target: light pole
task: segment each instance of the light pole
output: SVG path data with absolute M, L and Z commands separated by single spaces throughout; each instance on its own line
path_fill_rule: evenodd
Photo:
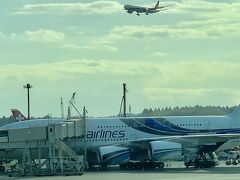
M 126 117 L 126 94 L 127 90 L 126 87 L 126 83 L 123 83 L 123 117 Z
M 27 93 L 28 105 L 28 121 L 30 118 L 30 96 L 29 91 L 32 87 L 32 85 L 30 85 L 29 83 L 23 86 L 24 89 L 27 89 Z

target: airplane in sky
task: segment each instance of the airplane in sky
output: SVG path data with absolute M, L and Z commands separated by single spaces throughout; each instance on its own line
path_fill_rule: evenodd
M 160 6 L 159 3 L 159 1 L 158 1 L 155 6 L 156 7 L 151 7 L 151 8 L 139 6 L 131 5 L 124 5 L 124 9 L 125 9 L 127 13 L 131 14 L 135 11 L 139 17 L 140 13 L 146 13 L 144 14 L 148 15 L 152 13 L 156 13 L 163 10 L 166 10 L 166 8 L 171 6 L 173 5 L 164 5 Z
M 192 166 L 199 167 L 214 167 L 216 163 L 214 152 L 220 149 L 229 149 L 235 147 L 240 144 L 240 105 L 231 113 L 224 116 L 173 116 L 151 117 L 118 117 L 96 118 L 87 118 L 86 123 L 87 132 L 86 137 L 87 158 L 89 166 L 98 164 L 104 167 L 108 165 L 119 165 L 123 168 L 163 168 L 165 161 L 179 159 L 184 157 L 184 162 L 186 167 Z M 1 138 L 6 141 L 1 143 L 6 143 L 7 135 L 6 131 L 16 129 L 18 130 L 35 127 L 46 127 L 48 123 L 55 124 L 64 123 L 64 119 L 51 120 L 45 119 L 38 120 L 30 120 L 11 123 L 0 127 Z M 62 140 L 65 144 L 79 154 L 85 145 L 85 141 L 83 137 L 64 138 Z M 22 158 L 20 150 L 12 148 L 13 149 L 0 149 L 0 160 L 20 159 Z M 37 152 L 31 151 L 33 157 L 39 157 Z M 202 164 L 202 161 L 209 157 L 208 161 Z M 47 157 L 48 153 L 44 155 Z

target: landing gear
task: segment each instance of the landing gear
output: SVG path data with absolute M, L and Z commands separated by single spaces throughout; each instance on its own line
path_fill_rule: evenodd
M 152 162 L 148 161 L 150 162 L 130 162 L 125 164 L 121 164 L 120 167 L 120 169 L 127 170 L 134 170 L 132 169 L 139 170 L 143 170 L 156 169 L 156 168 L 160 169 L 164 168 L 165 164 L 164 166 L 164 162 Z
M 228 165 L 236 165 L 240 163 L 239 160 L 235 159 L 229 159 L 225 161 L 225 164 Z
M 2 161 L 0 161 L 0 170 L 1 174 L 3 172 L 5 172 L 5 168 Z
M 219 163 L 216 157 L 215 153 L 212 152 L 208 153 L 202 153 L 194 156 L 197 158 L 194 159 L 186 158 L 185 163 L 186 168 L 191 167 L 189 166 L 194 166 L 196 168 L 209 168 L 214 167 L 219 164 Z M 193 155 L 192 157 L 194 157 Z
M 0 173 L 5 172 L 5 167 L 4 166 L 0 166 L 0 172 L 2 172 Z
M 108 166 L 106 165 L 108 164 L 101 164 L 100 168 L 102 171 L 106 171 Z
M 165 166 L 164 162 L 159 162 L 158 164 L 158 168 L 161 169 L 165 167 Z
M 201 154 L 201 156 L 196 160 L 196 164 L 195 167 L 205 168 L 209 168 L 214 167 L 217 165 L 219 165 L 219 162 L 215 153 L 213 152 L 208 152 L 210 153 Z

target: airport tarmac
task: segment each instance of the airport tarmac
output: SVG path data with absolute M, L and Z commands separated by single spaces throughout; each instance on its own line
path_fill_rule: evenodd
M 145 171 L 141 170 L 129 171 L 122 171 L 116 168 L 106 171 L 97 171 L 85 172 L 85 174 L 81 176 L 59 176 L 37 177 L 14 177 L 0 176 L 0 180 L 14 180 L 18 179 L 25 180 L 66 180 L 81 180 L 79 179 L 88 180 L 94 180 L 92 179 L 99 180 L 177 180 L 205 180 L 203 179 L 210 180 L 234 180 L 239 179 L 240 175 L 240 165 L 234 166 L 227 166 L 223 165 L 213 168 L 200 169 L 190 168 L 186 168 L 177 164 L 171 164 L 171 166 L 164 169 L 158 170 Z

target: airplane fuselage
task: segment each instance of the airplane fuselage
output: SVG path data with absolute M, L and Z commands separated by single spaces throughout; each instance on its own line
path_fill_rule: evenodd
M 147 13 L 148 9 L 148 8 L 141 7 L 139 6 L 125 5 L 124 8 L 129 14 L 133 14 L 131 13 L 136 12 L 137 14 L 142 13 Z
M 240 120 L 231 117 L 225 116 L 168 116 L 164 117 L 149 117 L 139 118 L 135 117 L 129 118 L 113 118 L 87 119 L 87 148 L 92 149 L 102 146 L 110 145 L 120 143 L 118 142 L 131 141 L 146 138 L 159 137 L 163 137 L 195 134 L 231 134 L 240 132 Z
M 117 145 L 124 142 L 125 144 L 128 142 L 137 141 L 143 139 L 156 137 L 161 138 L 164 140 L 171 137 L 176 136 L 194 135 L 207 134 L 232 134 L 240 132 L 240 119 L 236 117 L 228 116 L 165 116 L 161 117 L 130 117 L 124 118 L 120 117 L 102 118 L 90 118 L 86 120 L 87 137 L 86 141 L 86 145 L 89 152 L 96 152 L 99 147 L 110 146 Z M 79 137 L 73 138 L 67 138 L 63 140 L 64 142 L 76 152 L 79 153 L 83 148 L 85 144 L 84 139 Z M 6 151 L 4 148 L 0 152 L 0 159 L 8 158 L 7 159 L 21 158 L 19 151 L 21 152 L 21 150 Z M 19 128 L 25 128 L 33 126 L 32 120 L 15 123 Z M 235 139 L 235 144 L 230 143 L 229 146 L 235 146 L 240 144 L 240 141 Z M 38 126 L 45 126 L 48 124 L 42 122 L 38 122 Z M 7 128 L 14 128 L 14 123 L 7 125 Z M 42 155 L 48 154 L 47 150 L 43 150 Z M 32 154 L 37 156 L 39 153 L 33 151 Z M 55 122 L 60 123 L 64 121 L 59 120 Z M 54 123 L 52 120 L 51 123 Z

